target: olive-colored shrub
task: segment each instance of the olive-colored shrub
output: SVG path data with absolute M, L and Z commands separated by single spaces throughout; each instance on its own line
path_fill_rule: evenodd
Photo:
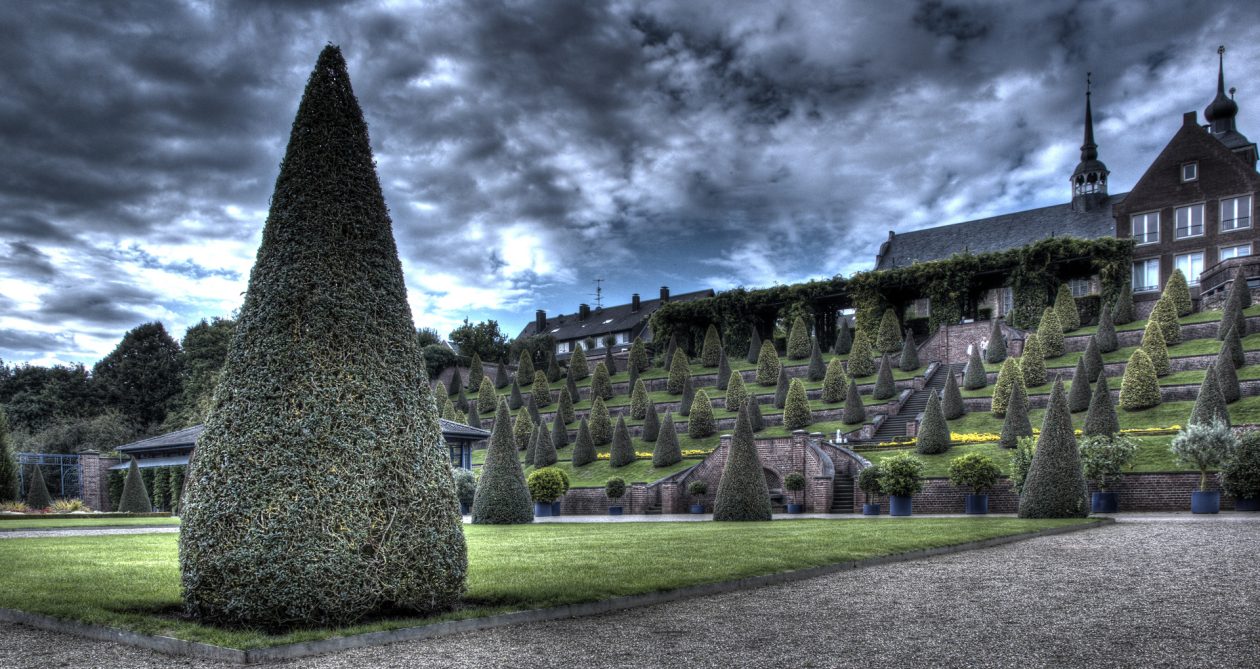
M 1061 328 L 1064 333 L 1075 331 L 1081 326 L 1080 318 L 1075 299 L 1072 295 L 1068 284 L 1064 283 L 1060 285 L 1054 305 L 1054 309 L 1060 323 Z
M 939 396 L 936 392 L 932 391 L 929 396 L 923 419 L 918 431 L 917 442 L 918 453 L 927 455 L 943 453 L 947 451 L 950 445 L 950 431 L 943 412 Z
M 1143 349 L 1137 348 L 1129 359 L 1123 376 L 1119 398 L 1119 403 L 1122 408 L 1128 411 L 1136 411 L 1152 407 L 1161 403 L 1161 397 L 1155 370 L 1149 357 Z
M 546 407 L 552 405 L 552 398 L 549 389 L 549 383 L 546 374 L 540 371 L 535 373 L 534 381 L 531 392 L 533 403 L 536 408 Z
M 542 503 L 550 503 L 563 496 L 566 489 L 566 479 L 561 471 L 553 467 L 541 467 L 530 473 L 527 479 L 527 490 L 534 501 Z
M 1063 329 L 1057 314 L 1053 308 L 1047 307 L 1044 312 L 1036 334 L 1041 345 L 1043 354 L 1046 359 L 1060 358 L 1064 351 L 1064 338 Z
M 896 496 L 911 496 L 922 491 L 923 486 L 924 466 L 922 460 L 904 451 L 882 461 L 880 465 L 882 472 L 880 478 L 880 486 L 885 494 Z
M 641 420 L 646 417 L 648 398 L 646 388 L 642 378 L 635 382 L 631 396 L 631 405 L 630 414 L 631 418 Z
M 801 360 L 807 358 L 810 353 L 810 338 L 809 329 L 805 321 L 802 317 L 798 316 L 794 321 L 790 330 L 787 342 L 787 357 L 791 360 Z
M 719 363 L 722 347 L 721 340 L 716 327 L 711 323 L 707 329 L 702 349 L 701 358 L 701 362 L 702 366 L 708 368 L 717 367 Z
M 986 455 L 973 452 L 954 458 L 950 462 L 948 473 L 949 479 L 952 485 L 969 490 L 974 494 L 979 495 L 994 487 L 1002 475 L 1002 470 L 993 459 Z
M 1221 467 L 1221 486 L 1224 492 L 1236 499 L 1260 499 L 1260 432 L 1253 431 L 1242 435 L 1237 445 Z
M 1180 269 L 1174 269 L 1165 286 L 1162 296 L 1168 298 L 1176 316 L 1180 317 L 1189 315 L 1193 310 L 1193 305 L 1187 279 Z
M 838 403 L 843 401 L 847 385 L 847 381 L 842 364 L 839 358 L 833 358 L 828 364 L 824 378 L 821 399 L 825 403 Z
M 1179 463 L 1196 467 L 1200 474 L 1199 491 L 1207 491 L 1210 473 L 1229 461 L 1238 445 L 1238 440 L 1227 423 L 1216 421 L 1207 423 L 1189 423 L 1173 438 L 1169 448 Z
M 1148 319 L 1148 323 L 1158 323 L 1162 333 L 1165 344 L 1170 346 L 1181 342 L 1180 326 L 1174 301 L 1165 295 L 1157 301 Z
M 1045 357 L 1039 335 L 1031 334 L 1026 339 L 1024 350 L 1019 365 L 1026 388 L 1030 388 L 1043 385 L 1047 382 L 1045 361 Z
M 813 418 L 806 392 L 803 382 L 798 378 L 793 378 L 790 383 L 784 409 L 784 427 L 789 430 L 802 429 L 812 424 Z
M 1022 388 L 1025 384 L 1019 359 L 1009 357 L 1003 362 L 996 380 L 992 397 L 991 412 L 994 417 L 1002 418 L 1006 413 L 1008 404 L 1011 395 L 1013 384 L 1018 383 Z
M 581 342 L 576 342 L 573 350 L 570 356 L 568 368 L 568 376 L 575 381 L 582 381 L 590 375 L 590 368 L 586 353 Z
M 1087 516 L 1090 509 L 1080 455 L 1062 382 L 1056 379 L 1031 466 L 1024 482 L 1019 504 L 1019 518 L 1066 518 Z
M 1140 347 L 1146 354 L 1157 377 L 1169 375 L 1170 371 L 1170 366 L 1168 350 L 1163 337 L 1163 331 L 1158 322 L 1152 318 L 1148 323 L 1144 332 Z
M 1103 374 L 1095 385 L 1082 433 L 1086 436 L 1107 436 L 1118 434 L 1120 429 L 1118 417 L 1111 396 L 1107 377 Z
M 612 477 L 607 480 L 605 484 L 605 493 L 608 498 L 613 501 L 621 499 L 625 495 L 627 488 L 625 481 L 620 477 Z
M 726 410 L 730 412 L 737 412 L 741 404 L 747 399 L 748 393 L 741 374 L 733 374 L 727 388 L 727 392 L 724 405 Z
M 868 335 L 860 330 L 856 333 L 847 364 L 847 373 L 850 378 L 864 378 L 874 375 L 876 371 L 873 352 Z
M 709 436 L 715 433 L 716 429 L 711 402 L 706 391 L 702 389 L 697 391 L 692 403 L 688 423 L 688 433 L 691 438 L 697 439 Z
M 1138 451 L 1139 446 L 1138 442 L 1128 437 L 1116 434 L 1110 435 L 1088 435 L 1079 442 L 1079 447 L 1085 479 L 1095 485 L 1100 492 L 1104 492 L 1114 485 L 1123 475 L 1124 470 L 1132 464 Z
M 901 327 L 894 311 L 890 308 L 884 311 L 878 329 L 875 347 L 875 352 L 882 354 L 886 353 L 890 354 L 898 352 L 902 348 Z
M 456 487 L 457 497 L 461 506 L 470 508 L 475 499 L 477 480 L 473 472 L 459 467 L 452 467 L 452 474 Z
M 762 386 L 770 386 L 775 385 L 778 379 L 781 366 L 776 352 L 771 341 L 763 341 L 757 362 L 756 382 Z
M 603 361 L 596 364 L 590 387 L 592 398 L 601 398 L 607 401 L 613 397 L 613 392 L 609 370 Z

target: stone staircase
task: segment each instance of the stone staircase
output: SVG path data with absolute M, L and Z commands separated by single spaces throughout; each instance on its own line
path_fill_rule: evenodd
M 829 512 L 835 514 L 846 514 L 854 512 L 853 476 L 843 473 L 838 473 L 833 480 L 833 494 Z
M 942 365 L 935 373 L 923 389 L 914 392 L 896 416 L 888 416 L 870 440 L 876 443 L 892 441 L 895 437 L 905 437 L 907 423 L 914 421 L 926 408 L 930 392 L 941 392 L 945 385 L 948 373 L 960 374 L 965 366 L 962 362 L 947 366 Z

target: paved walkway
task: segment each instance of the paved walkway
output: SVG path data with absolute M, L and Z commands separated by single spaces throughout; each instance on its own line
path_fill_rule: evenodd
M 788 584 L 579 619 L 527 625 L 327 655 L 276 665 L 297 668 L 388 667 L 751 667 L 1077 667 L 1259 667 L 1260 658 L 1260 517 L 1235 514 L 1207 517 L 1125 515 L 1112 527 L 1031 540 L 984 550 L 847 572 Z M 133 669 L 176 666 L 220 666 L 10 625 L 0 625 L 0 667 L 123 666 Z

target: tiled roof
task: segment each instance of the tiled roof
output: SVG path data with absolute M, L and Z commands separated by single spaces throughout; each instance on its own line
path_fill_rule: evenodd
M 1092 239 L 1115 236 L 1115 222 L 1112 216 L 1112 206 L 1123 200 L 1126 194 L 1111 195 L 1104 206 L 1085 212 L 1078 212 L 1068 203 L 892 235 L 881 247 L 876 270 L 907 266 L 915 262 L 943 259 L 962 252 L 976 254 L 1001 251 L 1024 246 L 1052 237 L 1069 237 Z
M 602 348 L 603 344 L 597 339 L 606 334 L 631 330 L 650 317 L 662 304 L 659 299 L 641 300 L 639 310 L 633 312 L 631 303 L 606 307 L 600 310 L 592 309 L 589 316 L 583 321 L 579 319 L 579 314 L 564 314 L 553 316 L 547 319 L 544 334 L 550 334 L 557 342 L 595 337 L 597 341 L 596 348 Z M 670 296 L 669 302 L 683 302 L 714 296 L 712 288 L 688 293 Z M 532 337 L 536 333 L 536 322 L 530 321 L 517 338 Z M 646 331 L 643 337 L 645 342 L 650 340 L 650 332 Z
M 439 419 L 441 428 L 444 438 L 448 439 L 455 438 L 474 439 L 476 440 L 485 439 L 490 436 L 490 432 L 486 430 L 469 426 L 445 419 Z

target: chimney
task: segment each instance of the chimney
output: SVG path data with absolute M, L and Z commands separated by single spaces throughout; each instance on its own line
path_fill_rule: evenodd
M 536 334 L 542 334 L 546 328 L 547 319 L 545 310 L 540 309 L 536 311 L 536 319 L 535 323 L 536 327 Z
M 590 308 L 588 304 L 583 303 L 579 305 L 579 321 L 585 321 L 589 318 L 590 314 Z
M 1188 126 L 1193 125 L 1197 125 L 1197 112 L 1193 111 L 1183 113 L 1183 125 Z
M 637 292 L 632 295 L 631 308 L 632 306 L 632 313 L 640 311 L 640 296 Z
M 670 294 L 668 286 L 662 286 L 660 289 L 660 302 L 663 304 L 669 301 Z

